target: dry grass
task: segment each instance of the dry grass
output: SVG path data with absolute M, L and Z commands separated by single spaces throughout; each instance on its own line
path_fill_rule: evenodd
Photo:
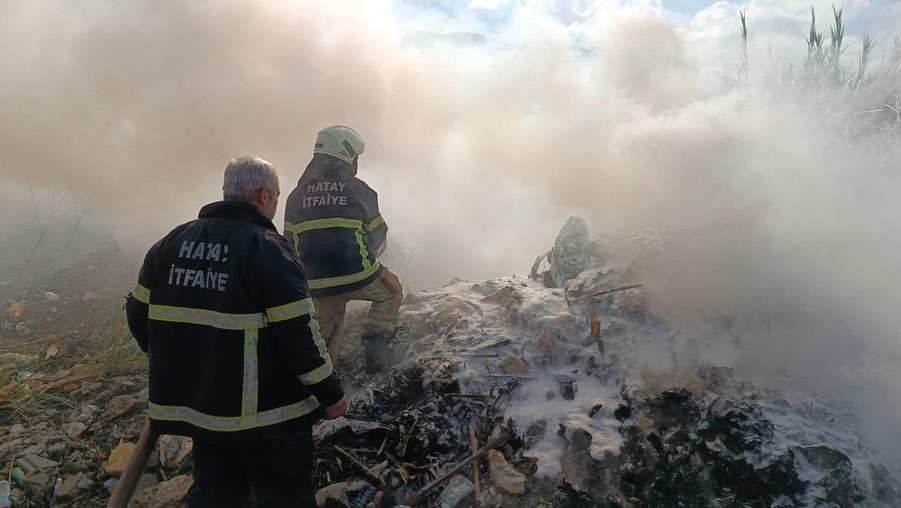
M 122 298 L 129 285 L 125 276 L 115 269 L 109 260 L 111 253 L 101 252 L 94 255 L 76 259 L 73 264 L 36 283 L 36 287 L 52 288 L 56 294 L 49 295 L 42 290 L 30 292 L 7 308 L 6 321 L 0 353 L 12 353 L 0 367 L 0 418 L 29 419 L 48 407 L 70 407 L 75 403 L 71 393 L 87 382 L 99 382 L 118 376 L 134 374 L 143 370 L 147 360 L 129 333 L 122 309 Z M 28 331 L 18 330 L 16 325 L 23 325 Z

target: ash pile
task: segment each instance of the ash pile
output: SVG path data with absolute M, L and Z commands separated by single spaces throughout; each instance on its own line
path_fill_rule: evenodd
M 617 264 L 607 249 L 615 242 L 591 240 L 584 220 L 569 219 L 549 252 L 538 257 L 530 274 L 475 282 L 454 280 L 442 288 L 407 296 L 401 314 L 406 362 L 355 395 L 346 421 L 320 429 L 319 477 L 336 481 L 347 494 L 319 498 L 328 506 L 361 506 L 375 501 L 422 506 L 584 506 L 613 507 L 666 506 L 901 506 L 898 465 L 865 445 L 858 434 L 858 420 L 829 401 L 773 383 L 764 385 L 747 377 L 734 365 L 703 363 L 701 349 L 715 347 L 740 348 L 740 338 L 728 326 L 718 331 L 715 346 L 704 337 L 686 336 L 650 310 L 639 274 L 669 239 L 657 233 L 617 238 L 619 252 L 631 253 L 629 264 Z M 649 373 L 644 365 L 650 350 L 664 365 Z

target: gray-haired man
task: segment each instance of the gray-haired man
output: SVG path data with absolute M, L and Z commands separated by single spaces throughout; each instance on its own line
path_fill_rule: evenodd
M 149 353 L 149 415 L 153 431 L 194 437 L 194 483 L 188 495 L 188 506 L 242 506 L 252 489 L 258 506 L 313 506 L 311 427 L 318 407 L 325 406 L 326 418 L 336 418 L 345 412 L 346 402 L 315 321 L 305 275 L 294 250 L 272 224 L 279 195 L 278 176 L 270 162 L 247 156 L 232 160 L 225 169 L 223 200 L 203 206 L 198 219 L 177 227 L 148 250 L 136 286 L 127 303 L 128 324 L 141 349 Z

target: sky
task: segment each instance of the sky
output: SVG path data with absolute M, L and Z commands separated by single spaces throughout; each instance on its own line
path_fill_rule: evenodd
M 352 126 L 368 143 L 358 175 L 377 191 L 390 234 L 385 261 L 411 291 L 440 286 L 454 277 L 472 280 L 527 272 L 536 257 L 548 249 L 569 215 L 582 215 L 597 238 L 653 231 L 673 239 L 641 276 L 652 286 L 653 305 L 678 321 L 740 314 L 744 336 L 763 372 L 802 371 L 812 387 L 850 395 L 861 388 L 874 435 L 901 428 L 901 407 L 874 401 L 901 400 L 898 293 L 892 282 L 899 279 L 899 145 L 870 120 L 887 95 L 863 91 L 852 102 L 829 106 L 773 85 L 790 65 L 796 70 L 803 59 L 811 5 L 827 38 L 832 4 L 820 1 L 675 2 L 611 0 L 428 0 L 298 2 L 286 0 L 69 2 L 0 0 L 0 163 L 3 248 L 27 250 L 48 223 L 64 228 L 48 245 L 48 256 L 66 257 L 69 242 L 87 249 L 112 239 L 133 246 L 136 267 L 145 249 L 177 224 L 193 219 L 201 205 L 221 198 L 222 171 L 231 158 L 250 153 L 275 163 L 285 197 L 309 160 L 316 131 L 332 123 Z M 875 60 L 891 54 L 892 38 L 901 33 L 901 2 L 854 0 L 843 3 L 846 32 L 842 66 L 855 65 L 865 33 L 876 39 Z M 736 87 L 740 10 L 748 14 L 750 87 Z

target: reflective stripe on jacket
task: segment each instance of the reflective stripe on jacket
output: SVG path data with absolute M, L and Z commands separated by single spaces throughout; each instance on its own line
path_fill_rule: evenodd
M 254 205 L 235 202 L 218 202 L 203 207 L 199 219 L 179 226 L 149 250 L 126 308 L 129 326 L 141 348 L 149 353 L 149 415 L 155 431 L 224 442 L 251 441 L 277 430 L 288 432 L 310 424 L 313 412 L 320 404 L 331 405 L 343 396 L 313 315 L 314 311 L 301 265 L 289 243 Z
M 344 293 L 366 286 L 379 276 L 381 266 L 376 258 L 384 249 L 388 227 L 379 212 L 377 193 L 356 176 L 352 167 L 339 159 L 323 154 L 316 154 L 305 170 L 296 187 L 289 195 L 286 204 L 284 233 L 297 252 L 309 277 L 309 287 L 311 296 L 326 296 Z

